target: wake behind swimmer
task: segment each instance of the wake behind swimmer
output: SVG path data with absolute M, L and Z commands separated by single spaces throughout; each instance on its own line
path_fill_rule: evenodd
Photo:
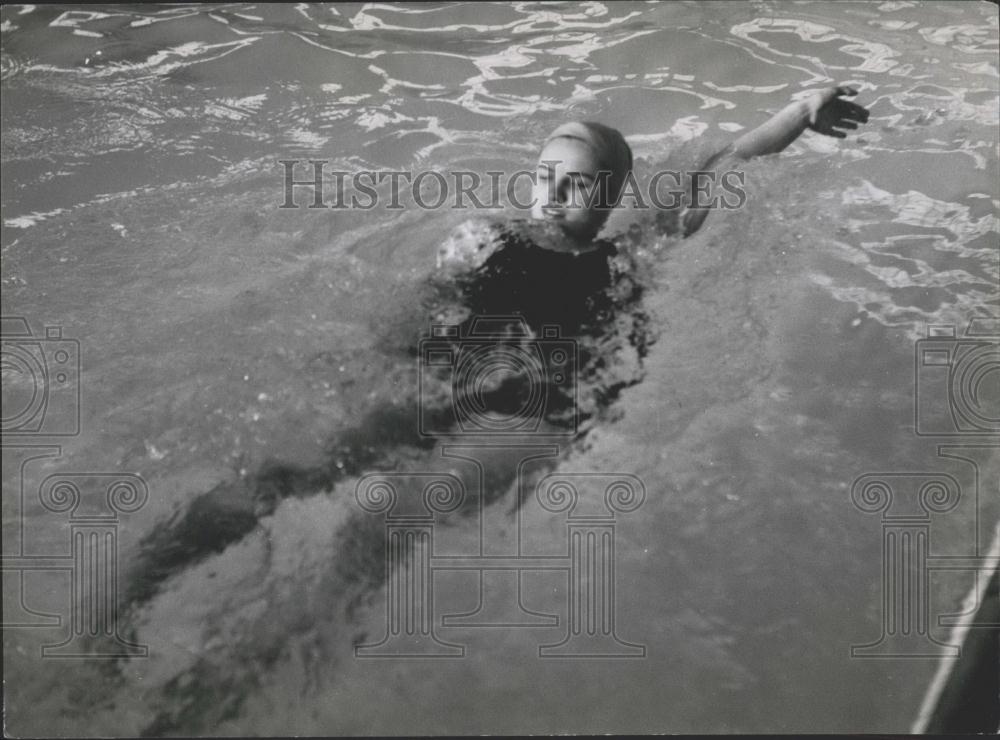
M 537 343 L 547 325 L 561 327 L 562 337 L 572 337 L 581 351 L 574 364 L 575 384 L 542 372 L 546 403 L 541 408 L 545 428 L 578 440 L 616 399 L 623 389 L 642 381 L 642 359 L 656 332 L 641 307 L 644 280 L 623 235 L 600 236 L 612 209 L 619 203 L 633 173 L 633 153 L 621 132 L 595 122 L 571 122 L 558 127 L 542 145 L 533 192 L 532 219 L 471 219 L 457 228 L 438 250 L 438 270 L 428 279 L 419 310 L 431 322 L 454 326 L 455 353 L 480 316 L 505 316 L 507 338 L 495 346 L 509 351 Z M 249 478 L 224 483 L 203 494 L 142 542 L 127 598 L 134 606 L 150 599 L 167 578 L 244 537 L 285 498 L 329 491 L 341 479 L 375 468 L 390 469 L 402 458 L 425 455 L 437 441 L 420 433 L 419 423 L 461 436 L 463 420 L 455 416 L 456 399 L 474 398 L 480 410 L 513 420 L 526 408 L 538 409 L 529 402 L 540 374 L 515 368 L 495 376 L 485 388 L 455 387 L 453 375 L 440 379 L 435 393 L 411 385 L 409 404 L 374 406 L 362 419 L 331 442 L 325 463 L 311 468 L 271 462 Z M 735 161 L 782 151 L 807 129 L 838 139 L 868 120 L 868 110 L 847 99 L 858 93 L 850 87 L 830 87 L 793 103 L 764 123 L 704 160 L 699 171 L 716 172 Z M 660 224 L 685 236 L 697 232 L 711 209 L 690 201 Z M 491 472 L 498 491 L 509 485 L 513 477 L 499 468 Z M 528 328 L 519 336 L 511 331 L 522 322 Z M 564 392 L 571 384 L 576 396 Z

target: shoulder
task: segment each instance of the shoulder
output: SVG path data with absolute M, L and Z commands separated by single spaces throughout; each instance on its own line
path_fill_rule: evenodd
M 636 262 L 633 247 L 631 243 L 631 234 L 619 234 L 596 240 L 597 247 L 594 251 L 594 256 L 606 261 L 613 274 L 624 274 L 633 272 L 636 267 Z
M 460 223 L 439 246 L 437 254 L 437 268 L 445 270 L 462 270 L 475 269 L 483 265 L 502 242 L 503 225 L 496 220 L 481 218 L 473 218 Z
M 609 272 L 609 286 L 610 294 L 617 300 L 623 303 L 636 299 L 642 292 L 644 280 L 648 265 L 637 255 L 637 246 L 633 244 L 627 235 L 620 235 L 619 237 L 608 241 L 603 253 L 607 256 L 607 261 Z

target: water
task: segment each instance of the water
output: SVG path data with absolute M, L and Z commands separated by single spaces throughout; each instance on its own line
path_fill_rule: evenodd
M 914 352 L 928 324 L 966 324 L 998 311 L 998 83 L 996 6 L 975 3 L 755 4 L 209 6 L 153 8 L 3 7 L 3 312 L 80 341 L 80 433 L 4 441 L 4 554 L 52 555 L 67 552 L 67 519 L 39 508 L 34 493 L 49 474 L 128 471 L 147 481 L 149 503 L 119 523 L 123 594 L 155 542 L 211 491 L 227 491 L 231 507 L 211 510 L 218 536 L 122 611 L 122 632 L 149 647 L 149 657 L 118 661 L 40 659 L 38 647 L 63 640 L 61 628 L 5 629 L 6 720 L 12 733 L 65 735 L 602 732 L 906 731 L 936 666 L 933 660 L 851 658 L 851 646 L 876 641 L 881 631 L 882 521 L 851 504 L 851 483 L 868 472 L 950 473 L 964 494 L 955 509 L 932 519 L 932 555 L 972 556 L 984 552 L 998 517 L 996 436 L 920 437 L 914 431 Z M 713 214 L 694 238 L 643 242 L 643 307 L 657 336 L 640 366 L 579 443 L 532 471 L 629 473 L 645 483 L 646 501 L 617 524 L 617 634 L 647 648 L 644 660 L 538 660 L 537 645 L 558 643 L 565 627 L 440 630 L 442 639 L 469 646 L 462 660 L 357 660 L 353 645 L 376 642 L 385 631 L 380 519 L 360 512 L 353 491 L 366 466 L 314 481 L 308 472 L 337 466 L 329 447 L 377 409 L 409 408 L 416 366 L 404 349 L 423 320 L 415 310 L 443 235 L 467 212 L 283 210 L 281 159 L 323 158 L 335 169 L 531 167 L 543 136 L 567 117 L 596 119 L 621 129 L 647 164 L 737 135 L 805 90 L 841 81 L 854 84 L 873 115 L 866 128 L 842 142 L 807 133 L 782 155 L 747 164 L 747 208 Z M 526 545 L 557 555 L 566 535 L 559 521 L 506 485 L 481 497 L 488 542 L 506 552 L 520 520 Z M 68 574 L 25 575 L 25 603 L 38 612 L 68 615 Z M 475 501 L 436 532 L 440 554 L 475 553 L 481 545 Z M 476 575 L 445 570 L 436 576 L 435 601 L 449 614 L 476 609 Z M 559 574 L 525 573 L 525 606 L 544 614 L 565 611 Z M 392 445 L 391 470 L 472 470 L 429 449 Z M 933 572 L 932 616 L 955 610 L 973 578 L 971 572 Z M 293 493 L 255 510 L 239 498 L 266 469 Z M 981 399 L 996 420 L 996 371 L 984 379 Z M 938 453 L 941 443 L 961 444 L 980 467 Z M 27 443 L 61 446 L 22 468 Z M 501 577 L 486 589 L 501 604 L 516 596 Z M 16 377 L 5 375 L 4 405 L 24 398 Z M 503 455 L 485 461 L 486 472 L 512 469 Z M 367 439 L 382 444 L 391 427 L 374 424 Z M 929 633 L 945 641 L 948 630 L 935 620 Z

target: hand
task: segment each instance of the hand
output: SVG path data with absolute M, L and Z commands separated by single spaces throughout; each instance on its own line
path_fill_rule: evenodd
M 865 108 L 842 97 L 858 95 L 857 89 L 843 86 L 829 88 L 817 93 L 805 101 L 808 111 L 808 128 L 822 134 L 838 138 L 846 138 L 846 133 L 837 129 L 846 129 L 853 130 L 858 128 L 859 123 L 867 123 L 870 112 Z

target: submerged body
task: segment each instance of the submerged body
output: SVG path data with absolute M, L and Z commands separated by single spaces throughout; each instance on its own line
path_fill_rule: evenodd
M 557 128 L 542 146 L 532 221 L 494 221 L 475 219 L 465 222 L 439 248 L 436 272 L 427 280 L 420 315 L 434 324 L 451 327 L 452 360 L 427 373 L 428 384 L 411 387 L 403 403 L 374 405 L 358 423 L 332 441 L 325 463 L 311 468 L 278 464 L 265 465 L 255 476 L 220 485 L 203 495 L 144 541 L 127 597 L 132 604 L 147 600 L 172 573 L 244 536 L 285 497 L 311 495 L 331 488 L 337 480 L 375 468 L 394 470 L 400 461 L 435 446 L 441 435 L 462 435 L 477 413 L 484 423 L 516 423 L 526 413 L 538 415 L 539 431 L 579 438 L 625 388 L 642 380 L 642 359 L 654 336 L 642 307 L 641 271 L 622 239 L 597 239 L 633 170 L 632 153 L 620 132 L 600 124 L 573 122 Z M 836 86 L 792 105 L 705 161 L 702 170 L 729 160 L 780 151 L 808 128 L 842 138 L 835 126 L 852 129 L 868 118 L 867 110 L 840 97 L 857 91 Z M 480 319 L 491 318 L 485 373 L 464 378 L 453 365 L 469 342 L 481 348 Z M 569 342 L 576 357 L 561 370 L 548 366 L 539 346 L 546 342 Z M 662 221 L 680 226 L 686 236 L 700 227 L 708 211 L 689 202 L 676 218 Z M 491 473 L 493 496 L 502 495 L 515 476 L 502 459 Z M 508 362 L 512 352 L 541 358 L 540 362 Z M 491 370 L 489 351 L 501 358 Z M 425 434 L 424 419 L 437 435 Z
M 415 314 L 428 341 L 428 326 L 449 326 L 455 330 L 447 341 L 453 360 L 439 367 L 421 362 L 422 379 L 418 385 L 412 372 L 400 373 L 397 397 L 404 401 L 375 403 L 355 424 L 331 441 L 324 464 L 313 467 L 269 463 L 251 477 L 224 483 L 194 499 L 190 506 L 144 540 L 129 587 L 128 602 L 138 605 L 154 595 L 162 582 L 176 572 L 244 537 L 286 497 L 313 495 L 331 489 L 338 480 L 372 470 L 396 470 L 408 460 L 419 459 L 443 437 L 459 437 L 473 425 L 477 433 L 490 431 L 482 425 L 499 422 L 498 432 L 509 442 L 513 431 L 556 436 L 565 441 L 580 440 L 626 388 L 642 381 L 642 360 L 655 335 L 642 306 L 641 271 L 625 246 L 612 240 L 596 240 L 577 250 L 556 225 L 541 221 L 471 219 L 464 223 L 439 248 L 439 266 L 423 284 Z M 502 457 L 486 464 L 491 499 L 503 495 L 515 478 L 509 461 Z M 455 366 L 471 350 L 485 349 L 469 374 Z M 412 357 L 420 352 L 420 342 L 385 350 Z M 555 367 L 551 347 L 562 351 L 566 358 Z
M 461 350 L 463 343 L 484 341 L 477 328 L 487 316 L 498 347 L 544 348 L 559 342 L 570 343 L 572 378 L 546 362 L 502 377 L 503 393 L 497 387 L 490 400 L 506 411 L 520 407 L 512 401 L 536 393 L 533 384 L 542 383 L 547 403 L 546 421 L 558 424 L 583 423 L 609 404 L 621 389 L 641 380 L 641 360 L 653 338 L 650 324 L 640 305 L 643 289 L 635 261 L 626 248 L 609 240 L 594 240 L 585 251 L 553 248 L 566 245 L 561 231 L 549 224 L 516 220 L 504 222 L 477 219 L 464 222 L 441 247 L 438 256 L 439 273 L 434 278 L 432 321 L 455 325 L 456 348 Z M 476 389 L 455 384 L 440 388 L 445 406 L 449 394 L 461 395 Z

